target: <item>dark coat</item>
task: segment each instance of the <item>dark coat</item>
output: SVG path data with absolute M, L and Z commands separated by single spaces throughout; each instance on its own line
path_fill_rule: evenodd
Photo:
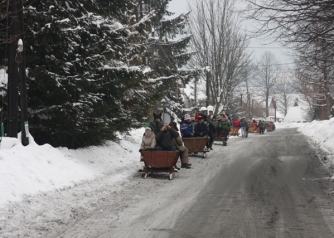
M 265 125 L 261 120 L 258 124 L 259 128 L 265 128 Z
M 201 123 L 197 123 L 195 127 L 195 136 L 200 136 L 200 133 L 202 133 L 202 136 L 207 136 L 208 134 L 208 129 L 207 125 L 203 122 L 204 123 L 199 124 Z
M 208 121 L 206 122 L 209 130 L 208 129 L 208 134 L 211 138 L 216 132 L 216 128 L 212 122 L 210 121 Z
M 173 129 L 171 129 L 164 131 L 160 131 L 156 134 L 156 138 L 157 146 L 161 146 L 163 149 L 167 149 L 172 148 L 170 147 L 174 145 L 174 139 L 178 137 L 179 135 L 179 133 Z

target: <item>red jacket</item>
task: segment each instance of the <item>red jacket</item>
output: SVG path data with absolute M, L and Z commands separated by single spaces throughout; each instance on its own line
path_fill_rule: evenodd
M 234 128 L 235 127 L 239 127 L 239 122 L 238 118 L 234 118 L 233 121 Z

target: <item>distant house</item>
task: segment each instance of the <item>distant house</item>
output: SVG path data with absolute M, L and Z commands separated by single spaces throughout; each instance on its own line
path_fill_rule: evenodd
M 276 119 L 276 121 L 281 121 L 285 118 L 284 117 L 283 113 L 277 110 L 277 106 L 275 101 L 273 97 L 272 96 L 271 101 L 269 105 L 268 112 L 269 113 L 268 118 L 271 121 L 275 121 L 275 117 Z

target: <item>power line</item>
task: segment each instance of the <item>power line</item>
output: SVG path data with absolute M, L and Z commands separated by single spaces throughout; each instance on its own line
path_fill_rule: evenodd
M 284 49 L 284 47 L 244 47 L 247 48 L 265 48 L 274 49 L 275 48 Z

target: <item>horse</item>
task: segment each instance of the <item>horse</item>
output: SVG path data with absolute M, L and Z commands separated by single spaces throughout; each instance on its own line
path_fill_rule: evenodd
M 158 114 L 153 112 L 153 118 L 154 118 L 152 122 L 150 122 L 150 125 L 149 125 L 154 133 L 157 133 L 159 129 L 163 124 L 162 117 L 162 113 L 160 113 Z

